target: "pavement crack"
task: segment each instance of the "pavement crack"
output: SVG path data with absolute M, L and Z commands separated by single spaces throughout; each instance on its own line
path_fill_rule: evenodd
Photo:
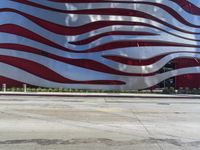
M 152 137 L 152 135 L 150 131 L 148 129 L 140 119 L 137 115 L 137 113 L 136 115 L 134 111 L 132 111 L 132 114 L 135 116 L 138 121 L 143 127 L 150 137 Z M 159 148 L 159 149 L 163 150 L 163 149 L 159 142 L 155 141 L 155 143 Z

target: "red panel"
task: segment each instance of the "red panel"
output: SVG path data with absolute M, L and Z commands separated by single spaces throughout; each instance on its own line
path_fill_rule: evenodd
M 2 86 L 2 84 L 6 84 L 6 87 L 23 87 L 23 85 L 24 83 L 14 80 L 4 77 L 1 77 L 0 75 L 0 89 Z M 31 87 L 33 87 L 32 85 Z
M 176 77 L 176 88 L 199 88 L 200 86 L 200 74 L 186 74 L 188 75 L 184 75 Z M 196 65 L 200 66 L 200 62 L 197 62 L 200 60 L 194 60 L 196 59 L 190 60 L 192 59 L 187 59 L 183 58 L 185 59 L 179 59 L 178 63 L 177 61 L 176 63 L 176 67 L 177 69 L 182 68 L 189 67 L 198 66 Z

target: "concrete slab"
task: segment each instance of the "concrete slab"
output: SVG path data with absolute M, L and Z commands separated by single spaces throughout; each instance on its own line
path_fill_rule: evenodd
M 200 100 L 187 98 L 183 99 L 176 99 L 164 98 L 160 99 L 146 98 L 135 98 L 89 97 L 69 97 L 21 96 L 0 96 L 0 150 L 64 150 L 68 149 L 73 150 L 100 150 L 104 149 L 109 150 L 120 150 L 124 149 L 129 150 L 180 150 L 196 150 L 200 149 Z

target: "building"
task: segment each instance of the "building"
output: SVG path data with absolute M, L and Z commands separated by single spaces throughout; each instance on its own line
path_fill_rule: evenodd
M 0 1 L 0 23 L 0 84 L 6 83 L 9 86 L 20 86 L 24 83 L 34 86 L 49 87 L 56 87 L 90 89 L 104 89 L 121 90 L 144 89 L 159 87 L 169 87 L 173 86 L 177 88 L 183 87 L 196 88 L 200 88 L 200 52 L 200 1 L 192 0 L 131 0 L 117 0 L 113 1 L 109 0 L 89 0 L 85 1 L 81 0 L 31 0 L 27 1 L 21 0 Z

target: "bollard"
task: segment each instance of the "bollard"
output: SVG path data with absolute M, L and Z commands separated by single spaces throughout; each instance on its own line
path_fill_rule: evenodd
M 23 84 L 24 91 L 26 94 L 27 90 L 27 85 L 25 84 Z
M 3 92 L 6 92 L 6 84 L 5 83 L 3 84 L 2 85 Z

